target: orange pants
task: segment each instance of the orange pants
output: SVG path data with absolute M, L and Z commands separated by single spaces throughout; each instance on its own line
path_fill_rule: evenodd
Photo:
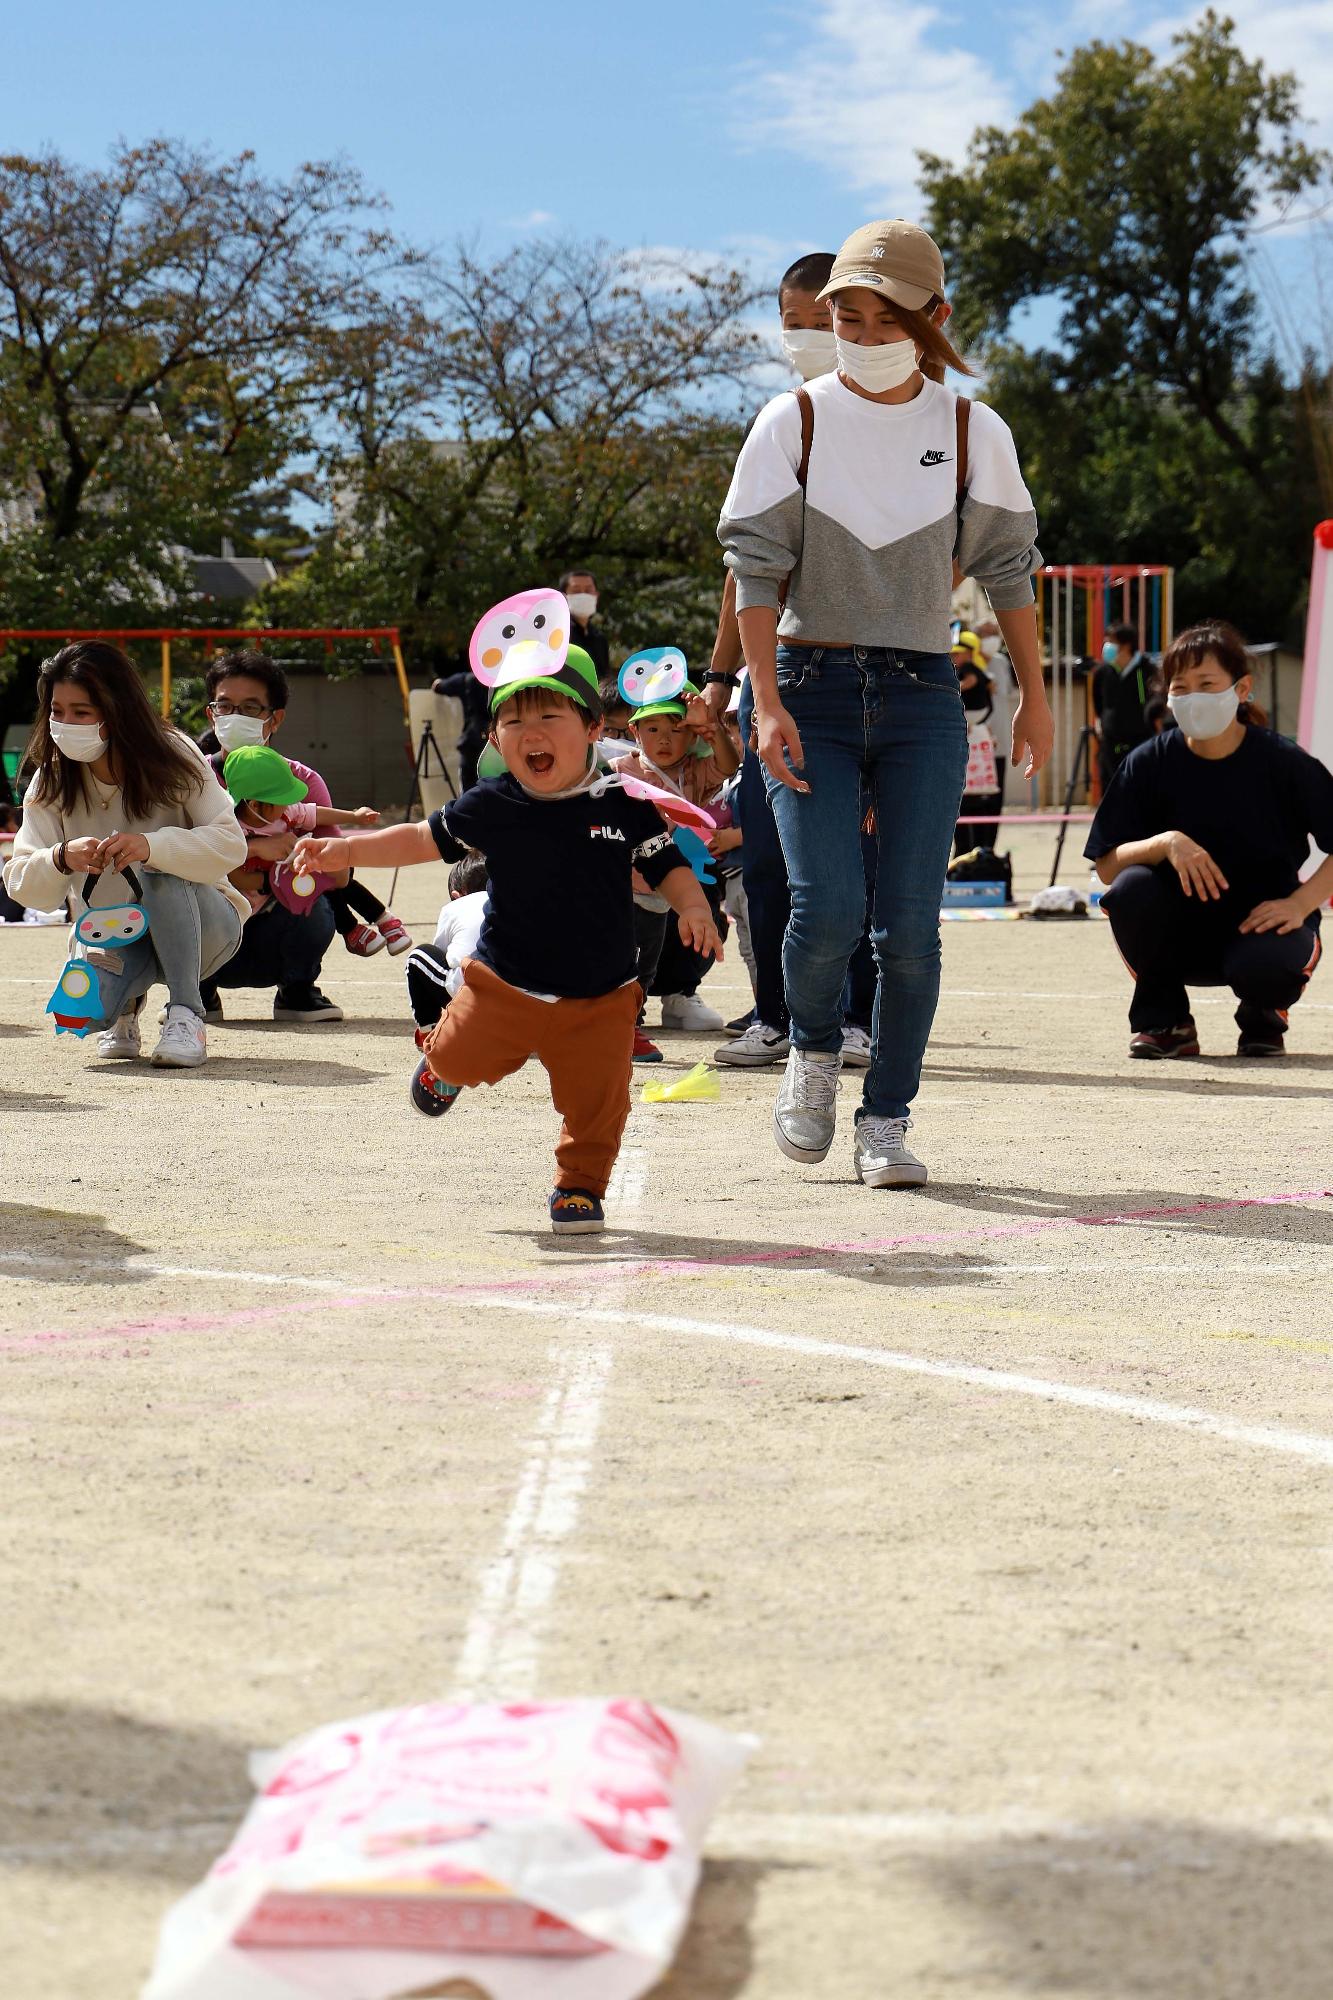
M 498 1083 L 535 1055 L 548 1073 L 553 1104 L 563 1120 L 556 1148 L 557 1186 L 605 1193 L 628 1117 L 633 1033 L 643 994 L 636 981 L 595 998 L 539 1001 L 513 987 L 476 959 L 464 965 L 464 985 L 421 1043 L 431 1071 L 443 1081 L 462 1086 Z

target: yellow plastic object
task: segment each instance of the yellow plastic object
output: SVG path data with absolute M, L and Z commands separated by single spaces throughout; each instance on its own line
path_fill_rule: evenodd
M 641 1094 L 641 1103 L 671 1103 L 717 1101 L 720 1097 L 720 1083 L 717 1071 L 706 1062 L 701 1062 L 687 1073 L 669 1085 L 655 1079 L 644 1084 Z

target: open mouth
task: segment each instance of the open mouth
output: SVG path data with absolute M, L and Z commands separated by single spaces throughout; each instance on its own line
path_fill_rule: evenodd
M 553 768 L 555 760 L 553 754 L 548 752 L 535 752 L 526 754 L 525 761 L 530 773 L 536 776 L 548 775 Z

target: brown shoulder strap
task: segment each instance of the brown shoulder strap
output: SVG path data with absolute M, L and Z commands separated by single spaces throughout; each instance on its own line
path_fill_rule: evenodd
M 799 486 L 804 492 L 807 482 L 810 456 L 814 432 L 814 406 L 806 389 L 802 385 L 795 392 L 800 414 L 801 430 L 801 453 L 796 475 Z
M 968 445 L 971 403 L 969 398 L 961 394 L 956 394 L 956 437 L 957 493 L 958 505 L 962 504 L 968 486 Z

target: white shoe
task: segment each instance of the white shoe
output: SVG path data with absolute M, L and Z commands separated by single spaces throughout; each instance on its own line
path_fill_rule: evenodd
M 825 1159 L 834 1137 L 841 1054 L 809 1051 L 791 1047 L 784 1078 L 774 1110 L 774 1134 L 778 1147 L 788 1158 L 812 1165 Z
M 842 1051 L 842 1060 L 845 1067 L 859 1069 L 869 1069 L 872 1057 L 872 1045 L 870 1036 L 865 1029 L 855 1025 L 845 1025 L 843 1030 Z
M 105 1060 L 137 1060 L 142 1052 L 138 1015 L 143 1002 L 138 1002 L 98 1036 L 97 1054 Z
M 661 1010 L 661 1027 L 694 1032 L 711 1032 L 721 1030 L 726 1026 L 720 1013 L 700 1000 L 697 994 L 673 994 L 663 996 Z
M 790 1050 L 789 1038 L 780 1031 L 755 1019 L 739 1036 L 715 1049 L 713 1059 L 716 1063 L 729 1066 L 758 1067 L 768 1066 L 785 1058 Z
M 911 1187 L 924 1185 L 929 1177 L 927 1169 L 905 1144 L 905 1135 L 912 1123 L 911 1119 L 866 1115 L 857 1123 L 854 1150 L 854 1162 L 857 1176 L 864 1185 L 879 1187 Z
M 207 1055 L 205 1024 L 201 1018 L 185 1007 L 172 1005 L 168 1007 L 166 1024 L 151 1060 L 155 1066 L 190 1068 L 203 1065 Z

